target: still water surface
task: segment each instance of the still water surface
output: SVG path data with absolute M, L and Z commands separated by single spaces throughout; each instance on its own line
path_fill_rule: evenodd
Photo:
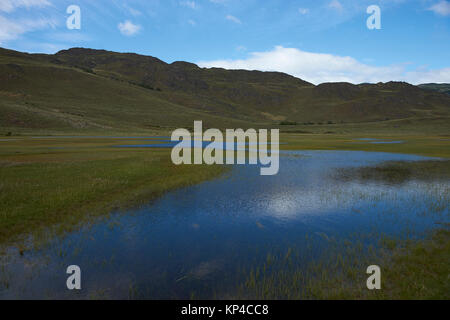
M 306 260 L 315 259 L 315 254 L 328 246 L 324 238 L 346 239 L 358 234 L 374 234 L 373 242 L 382 234 L 398 236 L 421 236 L 422 232 L 435 228 L 437 223 L 449 221 L 448 194 L 450 183 L 446 181 L 432 182 L 410 180 L 397 183 L 379 181 L 337 180 L 335 176 L 336 169 L 374 165 L 387 161 L 419 161 L 429 159 L 420 156 L 380 153 L 333 151 L 282 152 L 279 175 L 273 176 L 260 176 L 258 166 L 236 166 L 223 177 L 194 186 L 171 192 L 143 208 L 124 213 L 114 213 L 108 218 L 70 234 L 62 239 L 55 239 L 45 248 L 21 254 L 13 248 L 0 258 L 0 298 L 145 298 L 158 299 L 223 297 L 233 290 L 233 286 L 246 278 L 244 271 L 259 265 L 267 258 L 268 253 L 293 247 L 301 251 L 309 245 L 312 253 L 306 256 Z M 80 265 L 82 272 L 82 291 L 72 293 L 66 289 L 66 267 L 73 264 Z

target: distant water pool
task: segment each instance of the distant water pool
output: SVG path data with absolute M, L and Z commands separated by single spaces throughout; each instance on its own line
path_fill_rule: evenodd
M 402 144 L 406 142 L 401 140 L 397 141 L 386 141 L 378 139 L 372 138 L 360 138 L 355 140 L 372 144 Z

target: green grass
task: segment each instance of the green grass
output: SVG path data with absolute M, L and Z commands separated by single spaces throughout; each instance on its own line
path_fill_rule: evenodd
M 283 253 L 278 253 L 269 254 L 266 262 L 260 266 L 247 272 L 246 280 L 239 285 L 227 296 L 236 299 L 277 300 L 277 299 L 294 300 L 422 300 L 436 299 L 448 300 L 450 296 L 450 285 L 449 281 L 450 269 L 448 262 L 450 258 L 450 229 L 441 229 L 433 232 L 426 240 L 402 240 L 381 238 L 379 247 L 367 246 L 362 243 L 362 238 L 343 241 L 328 238 L 329 246 L 319 257 L 309 260 L 305 258 L 312 246 L 299 250 L 289 248 Z M 365 271 L 369 265 L 374 265 L 374 260 L 381 269 L 381 290 L 367 290 L 366 283 L 368 276 Z
M 124 140 L 88 139 L 82 135 L 123 136 L 168 135 L 175 128 L 192 127 L 194 120 L 203 120 L 205 128 L 279 128 L 281 123 L 283 150 L 352 150 L 403 153 L 450 158 L 450 113 L 448 96 L 401 83 L 393 83 L 355 86 L 341 83 L 314 86 L 284 74 L 211 69 L 206 71 L 188 63 L 167 64 L 154 58 L 99 51 L 73 50 L 56 55 L 29 55 L 0 49 L 0 135 L 12 141 L 0 141 L 0 244 L 20 243 L 31 235 L 37 239 L 44 235 L 61 234 L 91 222 L 114 210 L 147 203 L 167 191 L 217 177 L 227 169 L 220 166 L 172 166 L 168 150 L 147 149 L 143 150 L 109 148 L 114 144 L 123 144 Z M 392 270 L 386 274 L 386 293 L 374 298 L 413 298 L 448 297 L 449 289 L 440 284 L 448 282 L 448 270 L 442 262 L 448 261 L 448 233 L 440 232 L 433 238 L 400 251 L 392 250 L 385 256 Z M 304 274 L 294 273 L 309 291 L 311 298 L 373 298 L 357 288 L 339 280 L 355 277 L 357 264 L 348 264 L 342 256 L 335 256 L 337 263 L 348 277 L 336 277 L 323 271 L 324 265 L 314 264 L 310 270 L 320 281 L 312 282 Z M 423 178 L 438 177 L 448 162 L 406 165 L 398 163 L 376 168 L 364 168 L 358 173 L 360 178 L 402 180 L 420 172 Z M 267 289 L 272 289 L 272 297 L 297 298 L 295 288 L 283 286 L 272 276 L 259 284 L 256 276 L 248 282 L 249 287 L 258 288 L 256 297 L 269 297 Z M 403 140 L 404 144 L 378 145 L 354 140 L 358 138 L 375 138 L 385 140 Z M 29 135 L 81 135 L 73 139 L 32 140 Z M 368 259 L 357 246 L 348 252 L 348 257 Z M 293 274 L 285 272 L 280 274 L 288 284 Z M 433 85 L 427 88 L 443 91 L 447 88 Z M 274 260 L 271 256 L 267 262 L 272 265 Z M 421 264 L 421 258 L 426 258 L 426 265 Z M 131 144 L 138 141 L 125 140 Z
M 106 146 L 128 143 L 143 143 L 139 141 L 84 138 L 63 139 L 48 137 L 48 139 L 32 139 L 26 136 L 4 137 L 11 140 L 0 142 L 0 242 L 50 226 L 59 225 L 61 229 L 69 229 L 85 216 L 97 216 L 114 208 L 154 198 L 168 190 L 214 177 L 224 171 L 224 167 L 190 166 L 172 166 L 169 156 L 170 150 L 147 149 L 143 150 L 110 148 Z M 438 137 L 410 136 L 391 137 L 389 138 L 406 140 L 406 144 L 396 145 L 373 145 L 366 143 L 354 143 L 354 136 L 283 134 L 281 141 L 289 143 L 282 148 L 292 149 L 325 150 L 358 150 L 413 153 L 431 156 L 450 157 L 449 141 Z M 435 170 L 436 166 L 431 165 L 426 170 Z
M 59 235 L 95 221 L 113 211 L 146 204 L 169 190 L 197 183 L 220 176 L 227 168 L 220 166 L 172 166 L 170 159 L 170 149 L 112 149 L 112 145 L 143 143 L 138 139 L 104 139 L 83 137 L 64 139 L 50 136 L 46 139 L 33 139 L 27 136 L 4 137 L 10 141 L 0 141 L 0 244 L 16 244 L 21 248 L 31 234 L 38 246 L 51 236 Z M 343 254 L 327 256 L 327 261 L 332 261 L 332 266 L 323 260 L 310 265 L 306 272 L 295 271 L 295 251 L 279 256 L 272 254 L 264 265 L 250 274 L 238 297 L 248 298 L 327 299 L 423 299 L 448 297 L 448 265 L 444 262 L 449 260 L 448 232 L 440 231 L 432 238 L 402 246 L 394 239 L 381 251 L 373 250 L 363 250 L 356 240 L 352 245 L 347 245 Z M 384 135 L 364 136 L 358 132 L 350 135 L 316 134 L 282 134 L 282 142 L 288 142 L 283 149 L 314 150 L 355 150 L 412 153 L 429 156 L 450 157 L 449 142 L 444 136 L 407 135 L 389 136 Z M 440 177 L 447 178 L 449 161 L 410 163 L 390 163 L 374 168 L 363 168 L 356 174 L 360 178 L 399 179 Z M 365 288 L 365 273 L 361 272 L 363 265 L 371 265 L 374 259 L 383 263 L 383 292 L 368 292 Z M 405 140 L 403 145 L 375 145 L 353 140 L 365 137 L 377 138 L 385 140 Z M 280 272 L 263 274 L 278 264 Z
M 381 269 L 382 289 L 371 291 L 366 288 L 365 281 L 368 276 L 364 274 L 364 268 L 355 269 L 349 268 L 347 262 L 345 274 L 338 277 L 330 274 L 325 280 L 311 281 L 310 292 L 315 298 L 324 299 L 366 299 L 399 300 L 428 300 L 433 299 L 446 300 L 450 299 L 450 284 L 449 280 L 450 268 L 448 261 L 450 261 L 450 230 L 447 228 L 434 231 L 429 237 L 423 240 L 411 241 L 403 241 L 391 239 L 389 244 L 382 245 L 380 249 L 371 254 L 372 258 L 362 257 L 354 257 L 354 259 L 362 259 L 368 265 L 376 258 Z
M 56 140 L 33 140 L 2 142 L 0 153 L 0 244 L 31 233 L 35 235 L 49 232 L 47 228 L 57 226 L 60 232 L 71 230 L 83 222 L 87 222 L 86 218 L 96 217 L 115 209 L 120 209 L 139 204 L 145 204 L 167 191 L 203 181 L 217 176 L 224 172 L 225 168 L 220 166 L 174 166 L 170 160 L 170 151 L 165 149 L 129 150 L 103 147 L 104 144 L 123 144 L 123 141 L 103 141 L 78 139 Z M 62 146 L 66 149 L 53 149 Z
M 394 253 L 391 259 L 391 263 L 388 264 L 384 279 L 385 289 L 382 293 L 382 299 L 439 299 L 446 300 L 450 299 L 450 267 L 449 263 L 450 259 L 450 231 L 447 229 L 441 229 L 433 234 L 429 239 L 421 242 L 412 244 L 398 252 Z
M 369 135 L 366 131 L 357 129 L 350 134 L 282 134 L 280 140 L 288 144 L 280 146 L 282 149 L 289 150 L 342 150 L 355 151 L 384 152 L 413 154 L 434 157 L 450 158 L 450 140 L 449 136 L 443 135 L 428 135 L 419 133 L 413 134 L 389 134 L 377 132 Z M 359 138 L 374 138 L 386 141 L 404 141 L 404 143 L 398 144 L 375 144 L 365 141 L 358 141 Z

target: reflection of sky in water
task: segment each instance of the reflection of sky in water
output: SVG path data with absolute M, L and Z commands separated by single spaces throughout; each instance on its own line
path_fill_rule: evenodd
M 306 247 L 305 234 L 312 235 L 313 245 L 318 248 L 326 245 L 316 234 L 343 239 L 356 232 L 397 235 L 410 230 L 420 232 L 434 227 L 436 222 L 448 221 L 448 182 L 408 181 L 399 185 L 369 181 L 338 181 L 330 176 L 336 168 L 374 165 L 386 160 L 404 161 L 425 159 L 417 156 L 377 153 L 335 151 L 304 151 L 300 152 L 284 152 L 280 160 L 280 173 L 275 176 L 259 176 L 259 166 L 236 166 L 225 177 L 169 193 L 148 206 L 124 215 L 114 214 L 107 220 L 67 236 L 63 241 L 56 241 L 47 248 L 20 256 L 13 250 L 0 277 L 0 298 L 13 297 L 59 297 L 68 298 L 87 297 L 111 297 L 128 298 L 137 289 L 142 298 L 189 298 L 192 291 L 210 298 L 213 291 L 225 290 L 240 269 L 261 263 L 273 248 Z M 65 290 L 65 268 L 72 263 L 82 267 L 83 291 L 78 294 Z M 8 281 L 9 289 L 5 291 L 4 278 Z
M 403 141 L 384 141 L 379 139 L 371 138 L 359 138 L 361 139 L 356 139 L 357 141 L 366 142 L 373 144 L 402 144 L 405 142 Z

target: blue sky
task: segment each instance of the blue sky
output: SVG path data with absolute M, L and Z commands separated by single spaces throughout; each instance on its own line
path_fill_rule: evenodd
M 227 0 L 68 0 L 0 0 L 0 46 L 21 51 L 52 53 L 71 47 L 85 47 L 124 52 L 133 52 L 157 57 L 169 63 L 179 60 L 194 62 L 203 67 L 223 67 L 231 69 L 254 69 L 266 71 L 282 71 L 315 83 L 334 81 L 346 81 L 354 83 L 399 80 L 414 83 L 437 82 L 450 82 L 450 0 Z M 65 24 L 69 15 L 66 11 L 69 5 L 78 5 L 81 10 L 81 30 L 69 30 Z M 378 5 L 381 10 L 381 30 L 368 30 L 366 21 L 370 15 L 366 12 L 368 5 Z

